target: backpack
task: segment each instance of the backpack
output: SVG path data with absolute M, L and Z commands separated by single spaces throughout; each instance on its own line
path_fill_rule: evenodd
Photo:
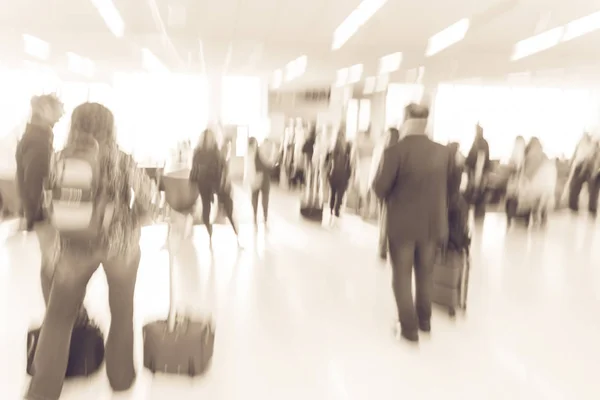
M 52 165 L 52 180 L 51 185 L 47 190 L 47 211 L 50 223 L 58 232 L 60 236 L 76 241 L 88 242 L 98 239 L 103 231 L 107 229 L 112 219 L 114 208 L 109 202 L 105 190 L 100 187 L 101 168 L 100 164 L 99 145 L 93 138 L 83 142 L 79 141 L 68 146 L 56 155 Z
M 350 178 L 352 170 L 351 169 L 351 147 L 347 146 L 344 150 L 334 150 L 332 156 L 330 174 L 330 179 L 341 180 L 346 180 Z

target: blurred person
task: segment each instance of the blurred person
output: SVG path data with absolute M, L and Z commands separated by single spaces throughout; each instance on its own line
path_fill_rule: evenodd
M 396 301 L 399 321 L 396 334 L 409 341 L 417 342 L 419 338 L 419 330 L 429 333 L 432 308 L 432 275 L 437 250 L 440 245 L 446 243 L 448 236 L 448 194 L 449 176 L 453 162 L 449 150 L 444 146 L 434 142 L 427 135 L 426 131 L 429 109 L 425 106 L 412 103 L 405 108 L 405 121 L 402 127 L 402 132 L 405 136 L 395 145 L 388 148 L 384 151 L 380 167 L 373 183 L 373 189 L 378 198 L 385 203 L 387 210 L 388 239 L 393 278 L 393 289 Z M 413 267 L 415 272 L 416 298 L 416 311 L 413 303 L 412 286 L 412 275 Z
M 270 174 L 273 167 L 273 162 L 276 151 L 272 143 L 269 139 L 265 139 L 260 147 L 256 138 L 252 137 L 248 141 L 248 149 L 245 161 L 244 178 L 245 182 L 251 190 L 251 200 L 253 211 L 253 215 L 255 228 L 258 228 L 258 204 L 260 195 L 263 213 L 263 221 L 266 228 L 268 222 L 270 190 L 271 185 L 270 180 Z
M 237 223 L 234 218 L 234 214 L 233 189 L 229 172 L 229 162 L 231 147 L 231 141 L 229 140 L 223 144 L 221 151 L 220 168 L 219 174 L 220 178 L 220 184 L 217 193 L 218 199 L 224 210 L 226 215 L 230 222 L 238 241 L 238 246 L 240 245 L 239 238 L 239 229 Z
M 522 167 L 525 160 L 525 154 L 527 145 L 525 140 L 523 136 L 516 136 L 515 140 L 512 153 L 509 162 L 509 164 L 514 171 L 516 172 L 520 171 Z
M 190 181 L 194 183 L 198 186 L 202 204 L 202 220 L 207 230 L 209 237 L 210 245 L 212 248 L 212 239 L 213 227 L 211 221 L 211 207 L 214 200 L 214 195 L 219 191 L 220 181 L 220 170 L 222 167 L 222 157 L 217 140 L 217 136 L 211 128 L 207 128 L 202 133 L 198 144 L 193 154 L 192 167 L 190 174 Z
M 557 170 L 555 162 L 549 159 L 543 150 L 541 142 L 537 137 L 533 137 L 527 145 L 525 151 L 525 156 L 523 164 L 522 180 L 520 183 L 517 196 L 518 198 L 518 210 L 531 210 L 531 214 L 534 223 L 545 224 L 549 211 L 554 208 L 556 193 Z
M 369 186 L 372 187 L 375 177 L 380 166 L 383 153 L 386 149 L 398 143 L 400 137 L 400 133 L 398 129 L 394 127 L 390 127 L 385 133 L 382 139 L 375 148 L 373 156 L 369 179 Z M 385 203 L 378 199 L 379 207 L 379 257 L 384 260 L 387 259 L 388 248 L 387 229 L 387 220 Z
M 43 190 L 43 184 L 49 173 L 51 156 L 53 152 L 53 142 L 54 138 L 53 129 L 55 125 L 62 117 L 64 113 L 63 105 L 55 95 L 48 95 L 34 96 L 31 100 L 31 118 L 19 143 L 16 150 L 17 176 L 17 182 L 25 219 L 27 231 L 32 231 L 35 223 L 43 220 L 42 204 Z
M 469 191 L 468 195 L 470 203 L 475 206 L 475 215 L 482 216 L 485 212 L 485 190 L 487 174 L 491 166 L 489 145 L 487 141 L 484 137 L 484 130 L 478 123 L 476 126 L 476 133 L 474 141 L 465 161 L 466 171 L 469 177 Z
M 573 211 L 579 211 L 579 199 L 583 185 L 587 183 L 588 187 L 588 193 L 590 197 L 588 204 L 589 211 L 595 215 L 597 208 L 597 195 L 596 187 L 600 187 L 597 181 L 598 175 L 598 170 L 595 166 L 598 155 L 598 146 L 587 132 L 582 137 L 577 146 L 572 158 L 569 178 L 565 190 L 565 195 L 568 189 L 568 202 L 569 208 Z
M 335 225 L 339 217 L 344 197 L 354 173 L 352 155 L 352 146 L 347 142 L 346 137 L 345 127 L 342 126 L 338 131 L 333 148 L 329 153 L 326 158 L 330 191 L 330 203 L 329 201 L 331 219 L 329 224 Z
M 46 248 L 44 258 L 50 262 L 42 274 L 42 284 L 47 307 L 37 346 L 34 362 L 34 373 L 25 398 L 34 400 L 41 399 L 56 400 L 60 397 L 68 361 L 71 333 L 81 308 L 89 280 L 101 263 L 107 278 L 111 323 L 106 345 L 105 359 L 107 376 L 113 391 L 127 391 L 135 381 L 133 316 L 134 308 L 134 292 L 141 253 L 139 243 L 144 216 L 150 213 L 152 205 L 151 183 L 149 178 L 135 163 L 133 159 L 118 148 L 114 128 L 114 118 L 112 112 L 102 105 L 95 103 L 83 103 L 72 112 L 71 125 L 65 149 L 96 148 L 98 153 L 98 191 L 113 207 L 112 217 L 108 220 L 109 226 L 101 230 L 97 238 L 87 240 L 65 237 L 59 232 L 55 232 L 53 243 Z M 50 181 L 57 183 L 56 176 L 51 176 Z M 50 265 L 54 266 L 53 273 L 49 273 Z
M 317 135 L 316 124 L 312 125 L 308 136 L 303 145 L 302 152 L 304 156 L 305 160 L 305 170 L 307 175 L 312 174 L 313 170 L 313 156 L 315 152 L 315 147 L 317 139 Z

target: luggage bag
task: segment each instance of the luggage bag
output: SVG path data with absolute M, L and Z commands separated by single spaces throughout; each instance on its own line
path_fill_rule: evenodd
M 153 373 L 158 372 L 187 375 L 191 377 L 203 374 L 208 368 L 212 359 L 214 346 L 215 334 L 212 321 L 200 321 L 187 318 L 178 318 L 175 309 L 175 300 L 174 291 L 175 279 L 174 263 L 176 247 L 171 244 L 172 240 L 169 237 L 168 242 L 170 276 L 169 280 L 170 290 L 170 302 L 167 320 L 151 322 L 143 326 L 143 342 L 144 350 L 143 363 L 146 368 Z
M 321 184 L 319 171 L 315 169 L 310 175 L 304 191 L 300 206 L 300 214 L 307 220 L 321 223 L 323 219 L 323 204 L 321 192 Z
M 99 370 L 104 360 L 105 351 L 104 342 L 104 337 L 100 329 L 94 325 L 89 323 L 83 326 L 75 326 L 72 332 L 66 376 L 67 378 L 78 377 L 87 377 Z M 27 372 L 31 377 L 34 373 L 33 363 L 41 328 L 29 330 L 27 338 Z
M 440 253 L 434 266 L 433 281 L 433 303 L 447 308 L 450 316 L 455 317 L 457 308 L 466 312 L 467 302 L 468 283 L 470 270 L 470 256 L 468 250 L 456 251 L 458 250 L 445 250 Z

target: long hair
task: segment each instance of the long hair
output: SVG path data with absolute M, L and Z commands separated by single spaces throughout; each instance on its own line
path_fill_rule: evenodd
M 219 147 L 217 139 L 215 132 L 212 129 L 208 128 L 201 133 L 198 144 L 196 149 L 202 149 L 207 150 L 214 149 L 218 149 Z
M 116 146 L 116 136 L 114 126 L 114 117 L 112 112 L 104 106 L 98 103 L 91 103 L 87 102 L 76 107 L 73 112 L 71 118 L 71 125 L 67 140 L 67 144 L 77 143 L 83 140 L 95 139 L 101 147 L 107 146 L 109 147 Z

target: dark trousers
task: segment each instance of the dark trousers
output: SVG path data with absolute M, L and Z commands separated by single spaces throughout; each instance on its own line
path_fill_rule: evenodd
M 260 194 L 262 206 L 264 221 L 267 222 L 268 218 L 268 212 L 270 192 L 270 179 L 267 175 L 263 176 L 261 184 L 259 188 L 252 191 L 251 200 L 253 211 L 254 222 L 257 223 L 258 205 L 259 196 Z
M 343 185 L 332 183 L 330 181 L 330 190 L 331 188 L 330 197 L 330 202 L 329 202 L 331 214 L 339 218 L 341 208 L 347 187 L 347 185 Z
M 212 203 L 214 200 L 214 193 L 212 188 L 200 188 L 200 196 L 202 204 L 202 221 L 205 226 L 210 238 L 212 235 L 213 229 L 210 216 L 211 212 Z
M 378 247 L 380 256 L 383 258 L 387 257 L 388 249 L 388 237 L 387 230 L 388 232 L 387 217 L 387 208 L 385 202 L 380 200 L 379 203 L 379 242 Z
M 223 190 L 218 193 L 219 204 L 221 204 L 225 212 L 227 217 L 230 222 L 235 234 L 238 235 L 238 229 L 237 224 L 234 219 L 233 212 L 233 200 L 231 190 Z
M 106 345 L 105 357 L 107 375 L 112 388 L 117 391 L 128 390 L 135 380 L 133 326 L 134 292 L 141 252 L 138 247 L 130 256 L 107 259 L 103 251 L 97 250 L 89 252 L 64 250 L 52 274 L 42 274 L 43 286 L 51 289 L 43 291 L 48 296 L 46 313 L 40 334 L 34 362 L 35 373 L 31 380 L 26 398 L 31 399 L 57 400 L 60 396 L 67 367 L 72 329 L 80 312 L 87 285 L 91 277 L 102 263 L 106 276 L 109 289 L 109 303 L 111 314 L 111 323 Z
M 569 187 L 569 208 L 574 211 L 579 210 L 579 198 L 583 185 L 587 183 L 589 196 L 588 207 L 589 212 L 596 214 L 597 210 L 600 188 L 600 176 L 591 174 L 581 170 L 581 167 L 576 167 Z
M 436 242 L 401 242 L 397 243 L 390 239 L 389 246 L 392 269 L 392 284 L 402 331 L 410 334 L 418 331 L 419 325 L 429 324 L 431 318 L 432 308 L 433 270 L 437 248 Z M 413 302 L 412 285 L 412 273 L 414 267 L 416 287 L 416 310 Z

